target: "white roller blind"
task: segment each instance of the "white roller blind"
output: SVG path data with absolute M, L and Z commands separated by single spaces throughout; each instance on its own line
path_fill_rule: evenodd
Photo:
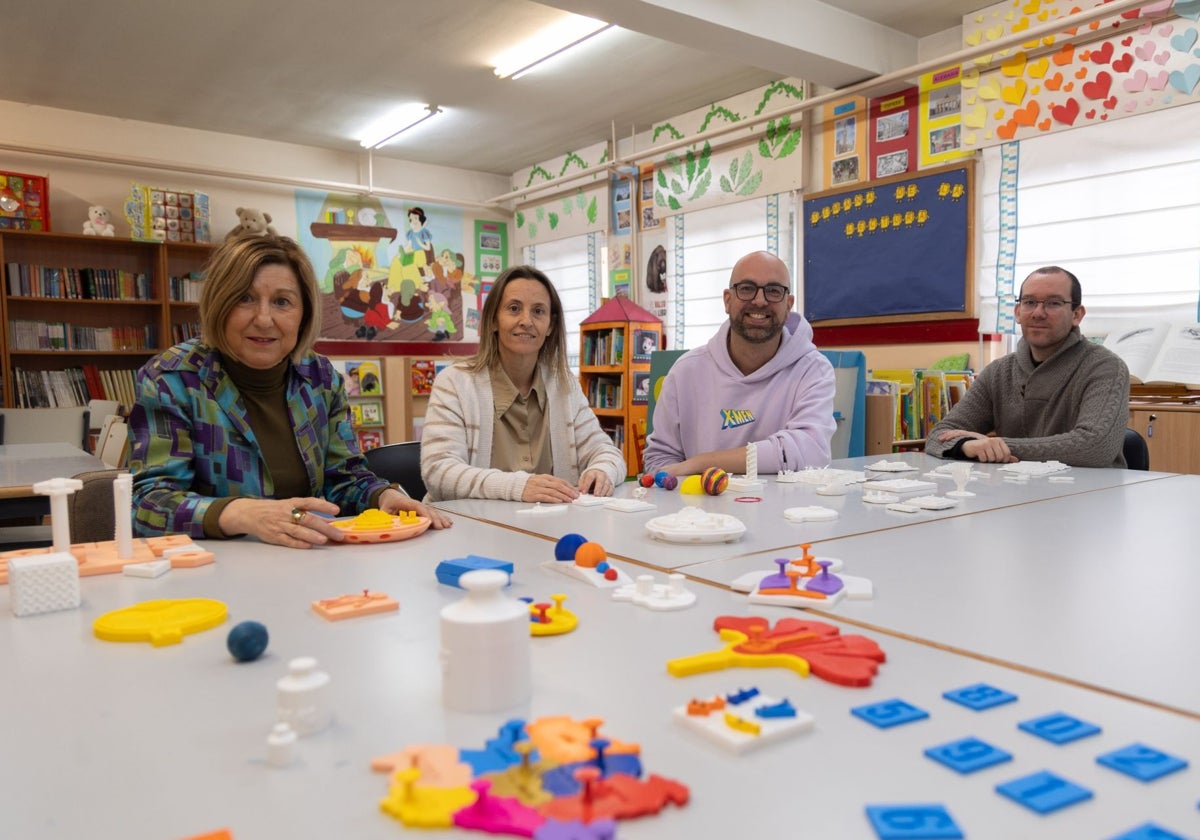
M 525 250 L 526 260 L 547 275 L 553 283 L 562 301 L 567 328 L 566 343 L 569 364 L 573 372 L 578 373 L 579 359 L 580 322 L 596 308 L 595 296 L 591 283 L 595 273 L 589 248 L 589 237 L 594 235 L 586 234 L 539 244 Z M 597 253 L 598 249 L 594 248 L 590 252 Z

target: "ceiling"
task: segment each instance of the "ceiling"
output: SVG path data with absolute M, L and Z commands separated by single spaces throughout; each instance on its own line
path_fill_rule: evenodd
M 610 137 L 648 130 L 651 124 L 789 75 L 835 88 L 918 63 L 916 39 L 960 25 L 963 14 L 990 5 L 986 0 L 698 0 L 553 0 L 554 6 L 519 0 L 347 0 L 335 4 L 317 0 L 108 0 L 102 3 L 43 0 L 4 4 L 5 68 L 0 75 L 0 99 L 122 118 L 348 151 L 358 150 L 357 133 L 391 106 L 413 101 L 437 104 L 445 112 L 376 154 L 503 175 Z M 515 81 L 495 78 L 490 60 L 570 10 L 619 25 L 548 68 Z M 78 148 L 64 137 L 62 148 Z

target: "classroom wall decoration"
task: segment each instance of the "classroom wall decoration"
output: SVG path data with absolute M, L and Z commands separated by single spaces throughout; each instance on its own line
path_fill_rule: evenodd
M 963 158 L 971 153 L 963 149 L 962 118 L 962 67 L 953 66 L 919 76 L 919 104 L 918 109 L 920 126 L 919 149 L 919 162 L 922 167 L 944 163 Z
M 0 171 L 0 229 L 29 230 L 49 232 L 51 228 L 48 183 L 48 177 L 4 171 Z
M 130 197 L 124 201 L 124 215 L 131 228 L 131 237 L 136 240 L 182 242 L 212 242 L 210 227 L 210 207 L 208 194 L 189 189 L 155 187 L 133 183 L 131 187 Z
M 727 135 L 721 142 L 735 140 L 733 147 L 715 151 L 706 140 L 667 154 L 655 164 L 654 204 L 656 219 L 715 205 L 800 188 L 802 183 L 800 118 L 782 116 L 754 129 L 747 129 L 744 135 Z M 736 123 L 804 99 L 804 84 L 800 79 L 788 78 L 690 112 L 654 126 L 650 143 L 658 144 L 691 136 L 726 123 Z
M 964 149 L 980 148 L 1089 124 L 1119 119 L 1158 109 L 1196 102 L 1200 95 L 1200 0 L 1162 0 L 1091 23 L 1088 29 L 1108 36 L 1067 44 L 1065 35 L 1089 35 L 1068 30 L 1058 45 L 1054 36 L 1021 45 L 1021 49 L 997 52 L 993 58 L 1004 58 L 984 70 L 974 66 L 965 69 L 962 82 L 965 94 Z M 1043 0 L 1000 3 L 963 17 L 964 46 L 977 46 L 1046 21 L 1063 17 L 1079 8 Z M 1086 7 L 1103 5 L 1093 0 Z
M 475 242 L 464 248 L 462 211 L 452 207 L 369 196 L 295 190 L 298 239 L 314 263 L 322 296 L 322 340 L 464 341 L 464 310 L 473 307 L 480 286 L 476 275 L 465 271 L 466 256 L 479 247 Z
M 823 182 L 831 187 L 868 180 L 870 176 L 865 170 L 866 134 L 866 100 L 862 97 L 850 97 L 824 107 L 823 128 Z
M 604 165 L 610 158 L 606 141 L 513 173 L 513 190 L 528 189 L 535 198 L 519 201 L 515 215 L 515 245 L 522 247 L 606 229 L 609 200 L 609 177 Z M 567 194 L 560 193 L 543 200 L 536 199 L 538 185 L 560 177 L 593 169 L 591 179 Z
M 805 315 L 812 322 L 870 322 L 972 317 L 973 311 L 973 266 L 971 240 L 974 194 L 972 161 L 960 164 L 816 194 L 803 202 Z
M 864 179 L 868 180 L 888 177 L 915 171 L 917 163 L 917 125 L 916 112 L 919 96 L 919 90 L 914 87 L 869 101 L 868 155 L 869 166 Z

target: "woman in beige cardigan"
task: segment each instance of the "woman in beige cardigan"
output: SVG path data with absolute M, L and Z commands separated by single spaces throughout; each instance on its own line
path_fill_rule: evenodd
M 470 497 L 535 502 L 569 502 L 583 493 L 610 496 L 616 483 L 624 479 L 626 466 L 621 452 L 604 433 L 567 365 L 563 308 L 553 284 L 545 274 L 530 266 L 515 266 L 500 275 L 486 299 L 481 316 L 479 349 L 475 356 L 441 371 L 433 385 L 422 435 L 421 470 L 430 501 Z

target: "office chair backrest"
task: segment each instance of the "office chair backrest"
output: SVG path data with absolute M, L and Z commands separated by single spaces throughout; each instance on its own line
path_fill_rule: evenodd
M 103 438 L 98 443 L 98 456 L 108 468 L 120 469 L 125 467 L 129 452 L 128 426 L 123 420 L 118 419 L 106 424 Z
M 0 409 L 0 415 L 3 419 L 4 444 L 45 443 L 68 443 L 88 450 L 90 412 L 86 406 L 55 408 L 10 408 Z
M 420 441 L 410 441 L 377 447 L 365 452 L 364 455 L 371 470 L 380 477 L 399 484 L 411 498 L 420 501 L 425 497 L 427 491 L 421 477 L 420 460 Z
M 109 469 L 86 472 L 73 476 L 84 484 L 81 489 L 68 497 L 68 516 L 70 527 L 70 536 L 72 544 L 87 542 L 101 542 L 113 540 L 115 536 L 115 526 L 113 484 L 115 477 L 125 471 L 116 469 Z
M 1128 469 L 1149 471 L 1149 455 L 1148 446 L 1144 438 L 1135 429 L 1126 428 L 1123 446 L 1123 453 Z

